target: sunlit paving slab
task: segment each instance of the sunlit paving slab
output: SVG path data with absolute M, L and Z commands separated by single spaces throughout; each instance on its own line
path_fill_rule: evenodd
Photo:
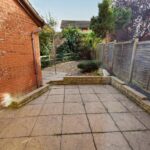
M 0 150 L 150 150 L 150 115 L 129 99 L 111 86 L 101 85 L 60 85 L 50 87 L 48 92 L 19 109 L 5 109 L 0 111 Z
M 94 139 L 96 144 L 97 150 L 131 150 L 131 149 L 124 137 L 120 132 L 115 132 L 111 133 L 106 133 L 94 134 Z

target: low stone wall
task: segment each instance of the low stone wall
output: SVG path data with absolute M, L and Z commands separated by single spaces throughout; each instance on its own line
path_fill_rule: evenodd
M 76 85 L 81 84 L 79 85 L 84 84 L 110 84 L 111 78 L 112 77 L 108 77 L 92 76 L 67 76 L 69 77 L 64 77 L 64 79 L 62 80 L 55 81 L 51 81 L 50 84 L 54 84 L 61 85 L 59 84 L 68 85 Z
M 69 77 L 64 77 L 64 79 L 62 80 L 50 81 L 49 83 L 42 87 L 30 93 L 19 99 L 14 100 L 12 104 L 12 106 L 17 108 L 22 106 L 29 102 L 38 97 L 47 91 L 48 91 L 49 87 L 49 84 L 52 85 L 77 85 L 96 84 L 110 84 L 119 90 L 125 95 L 136 103 L 146 111 L 150 113 L 150 102 L 146 96 L 138 92 L 132 88 L 125 84 L 126 83 L 117 78 L 113 76 L 109 77 L 91 76 L 67 76 Z
M 47 85 L 42 86 L 42 87 L 35 90 L 31 92 L 20 98 L 18 98 L 14 99 L 10 107 L 17 108 L 18 108 L 26 104 L 40 96 L 49 90 L 49 85 L 45 84 Z
M 113 86 L 119 90 L 125 95 L 136 103 L 140 106 L 146 111 L 150 113 L 150 102 L 147 97 L 139 92 L 128 86 L 122 81 L 115 77 L 111 77 L 111 82 L 112 86 Z

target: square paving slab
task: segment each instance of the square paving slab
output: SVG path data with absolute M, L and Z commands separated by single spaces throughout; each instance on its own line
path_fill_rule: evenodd
M 0 150 L 24 150 L 27 143 L 28 143 L 29 139 L 30 138 L 23 138 L 19 137 L 21 138 L 14 138 L 4 139 L 0 139 Z
M 117 132 L 112 132 L 114 133 L 108 133 L 94 134 L 95 143 L 96 143 L 97 150 L 131 150 L 131 149 L 128 144 L 127 142 L 121 133 Z
M 150 131 L 137 131 L 135 132 L 125 132 L 124 134 L 130 144 L 133 149 L 134 150 L 149 150 L 150 148 Z
M 62 115 L 63 113 L 63 103 L 54 103 L 50 104 L 46 104 L 44 105 L 40 114 L 41 115 Z
M 64 116 L 63 121 L 63 133 L 69 134 L 70 133 L 89 133 L 90 131 L 90 130 L 87 118 L 86 119 L 86 115 L 73 115 L 69 116 L 71 115 L 66 116 L 68 115 Z
M 106 113 L 106 109 L 104 107 L 101 102 L 91 102 L 89 103 L 85 103 L 86 112 L 90 114 L 91 112 L 91 114 L 102 113 Z
M 34 137 L 30 138 L 25 150 L 60 150 L 60 141 L 61 137 L 59 136 L 42 136 L 38 137 Z
M 0 138 L 18 137 L 25 137 L 30 135 L 35 123 L 37 118 L 29 117 L 31 118 L 17 118 L 15 119 L 9 124 L 4 128 L 0 134 Z
M 97 95 L 93 94 L 83 94 L 81 95 L 84 103 L 89 102 L 98 102 L 99 101 L 99 97 L 98 99 Z
M 88 116 L 93 133 L 94 132 L 106 132 L 115 131 L 119 131 L 117 127 L 111 118 L 108 114 L 88 114 Z
M 62 138 L 62 150 L 96 150 L 94 146 L 93 139 L 92 140 L 92 135 L 90 134 L 81 134 L 77 135 L 64 135 Z
M 64 110 L 64 114 L 85 114 L 85 111 L 82 103 L 65 103 Z
M 64 99 L 64 95 L 52 95 L 48 96 L 48 97 L 45 103 L 47 104 L 52 103 L 63 103 Z
M 77 102 L 81 103 L 82 102 L 81 99 L 81 95 L 79 94 L 72 95 L 68 94 L 66 95 L 65 96 L 65 102 Z
M 114 101 L 110 102 L 112 101 L 108 101 L 104 102 L 101 103 L 103 103 L 105 107 L 108 112 L 120 112 L 118 113 L 123 112 L 128 112 L 128 111 L 120 102 Z
M 142 130 L 146 129 L 143 124 L 132 115 L 133 114 L 127 113 L 113 113 L 111 114 L 114 120 L 120 129 L 121 131 L 125 131 L 132 130 L 130 131 L 135 130 Z
M 53 135 L 57 134 L 61 134 L 61 133 L 62 117 L 60 116 L 43 116 L 39 117 L 34 127 L 32 132 L 32 136 Z

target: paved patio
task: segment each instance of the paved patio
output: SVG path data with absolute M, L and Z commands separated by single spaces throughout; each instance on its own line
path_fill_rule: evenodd
M 77 86 L 54 86 L 45 94 L 23 107 L 17 110 L 0 110 L 0 150 L 150 150 L 150 116 L 111 86 L 107 85 L 106 86 L 94 85 L 79 85 Z

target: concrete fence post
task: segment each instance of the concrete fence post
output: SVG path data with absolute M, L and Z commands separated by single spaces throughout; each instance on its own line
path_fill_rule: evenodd
M 116 39 L 113 44 L 112 55 L 112 67 L 111 65 L 112 69 L 112 73 L 113 72 L 114 62 L 115 48 L 115 46 L 117 42 L 116 43 Z
M 104 59 L 104 50 L 105 44 L 103 42 L 102 49 L 102 65 L 103 67 Z
M 133 49 L 132 53 L 131 62 L 129 76 L 129 83 L 133 82 L 132 81 L 133 74 L 134 64 L 136 52 L 139 40 L 139 39 L 136 38 L 134 41 Z

